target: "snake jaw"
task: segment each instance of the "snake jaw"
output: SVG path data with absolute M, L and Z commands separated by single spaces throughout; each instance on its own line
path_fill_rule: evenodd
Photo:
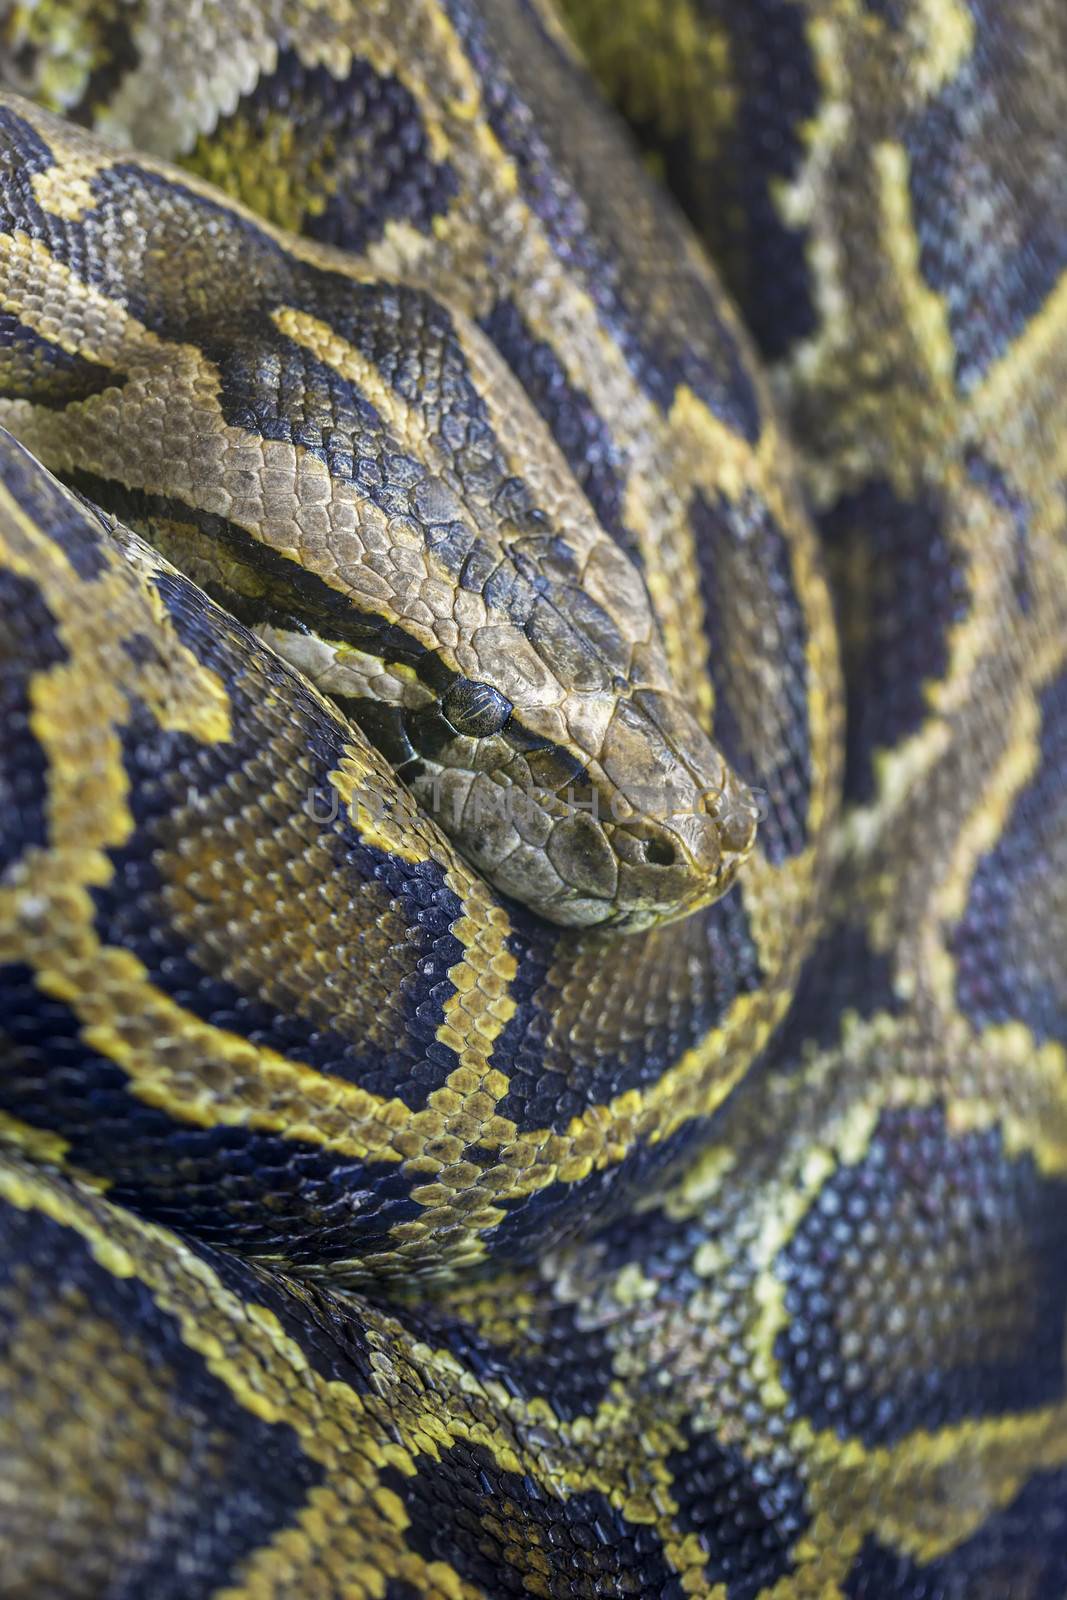
M 639 689 L 615 718 L 619 746 L 604 762 L 622 797 L 634 801 L 632 812 L 614 810 L 608 838 L 621 867 L 614 906 L 604 920 L 614 928 L 635 930 L 685 917 L 725 895 L 754 847 L 759 813 L 754 792 L 733 770 L 677 693 L 660 687 Z
M 651 826 L 647 818 L 617 827 L 610 842 L 621 863 L 615 910 L 604 921 L 617 931 L 640 931 L 654 925 L 679 920 L 720 899 L 730 889 L 756 844 L 758 809 L 752 791 L 725 768 L 722 784 L 701 794 L 698 805 L 690 809 L 680 807 Z
M 523 884 L 522 897 L 534 911 L 559 925 L 637 931 L 687 916 L 726 894 L 755 845 L 759 813 L 754 792 L 740 780 L 685 708 L 664 692 L 654 695 L 655 717 L 649 714 L 649 695 L 645 691 L 619 703 L 612 719 L 613 733 L 602 744 L 598 759 L 587 762 L 588 790 L 576 806 L 573 790 L 548 798 L 546 812 L 558 803 L 542 853 L 552 872 L 538 894 L 531 893 L 531 879 Z M 511 860 L 486 870 L 506 893 Z

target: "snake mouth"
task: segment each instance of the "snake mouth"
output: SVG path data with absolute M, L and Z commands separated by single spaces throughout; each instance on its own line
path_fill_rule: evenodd
M 617 872 L 611 906 L 606 906 L 600 920 L 616 929 L 639 929 L 685 917 L 720 898 L 729 890 L 755 845 L 759 817 L 758 794 L 739 777 L 679 697 L 670 691 L 643 689 L 619 707 L 604 751 L 603 766 L 617 793 L 610 821 L 604 827 Z
M 656 924 L 679 920 L 720 899 L 730 889 L 755 846 L 759 813 L 754 793 L 728 772 L 723 785 L 700 796 L 701 805 L 676 811 L 654 822 L 645 817 L 617 828 L 611 842 L 620 864 L 615 907 L 604 921 L 616 930 L 640 930 Z
M 666 810 L 646 805 L 624 817 L 598 820 L 585 811 L 573 811 L 558 819 L 547 851 L 559 874 L 551 891 L 534 909 L 561 926 L 609 929 L 622 932 L 641 932 L 658 924 L 680 920 L 721 898 L 731 887 L 755 845 L 758 822 L 756 795 L 726 769 L 721 783 L 708 790 L 686 789 L 669 797 Z

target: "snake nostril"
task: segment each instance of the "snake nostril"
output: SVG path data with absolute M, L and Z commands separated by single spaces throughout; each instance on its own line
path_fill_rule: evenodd
M 676 857 L 676 852 L 674 848 L 669 842 L 657 838 L 653 838 L 643 841 L 642 846 L 643 855 L 647 863 L 658 866 L 668 866 L 674 864 Z

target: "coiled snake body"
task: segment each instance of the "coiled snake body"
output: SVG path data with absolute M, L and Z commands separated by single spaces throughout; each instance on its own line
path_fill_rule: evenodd
M 1067 145 L 1067 22 L 1054 0 L 768 0 L 570 5 L 573 30 L 704 232 L 748 324 L 596 95 L 563 23 L 539 0 L 437 0 L 88 4 L 7 7 L 0 121 L 0 666 L 5 718 L 0 771 L 0 1329 L 0 1587 L 11 1596 L 409 1596 L 1028 1597 L 1067 1593 L 1067 1058 Z

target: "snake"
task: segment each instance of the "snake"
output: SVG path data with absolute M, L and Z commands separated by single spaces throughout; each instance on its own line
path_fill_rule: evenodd
M 1067 1594 L 1067 25 L 1059 0 L 622 0 L 211 0 L 4 0 L 0 20 L 0 1578 L 4 1595 L 153 1600 L 499 1600 L 508 1595 L 729 1600 L 1048 1600 Z

